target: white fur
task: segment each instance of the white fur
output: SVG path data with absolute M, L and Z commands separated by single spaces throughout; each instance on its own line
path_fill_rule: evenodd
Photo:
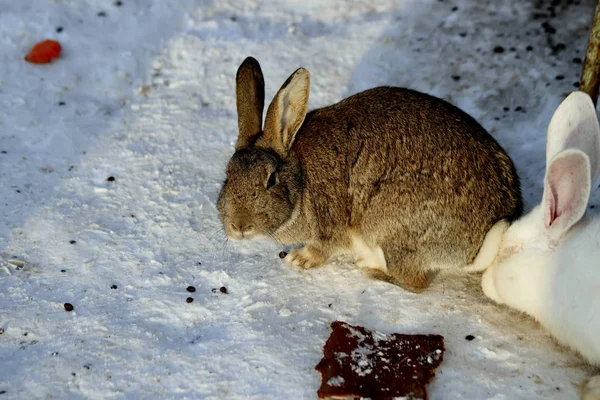
M 596 132 L 598 126 L 598 122 L 594 105 L 588 95 L 583 92 L 576 91 L 570 94 L 559 106 L 555 112 L 551 120 L 548 128 L 546 158 L 546 164 L 549 165 L 552 158 L 562 150 L 570 148 L 577 148 L 585 151 L 589 154 L 598 154 L 600 151 L 600 139 Z M 597 176 L 600 166 L 596 157 L 590 157 L 590 162 L 593 176 Z M 570 133 L 576 132 L 575 136 Z
M 387 265 L 383 251 L 380 247 L 371 247 L 365 243 L 361 236 L 353 235 L 352 238 L 352 252 L 355 257 L 357 266 L 361 268 L 366 268 L 377 269 L 387 274 Z
M 578 351 L 593 364 L 600 365 L 600 217 L 589 221 L 581 221 L 555 250 L 535 245 L 544 243 L 544 238 L 537 236 L 538 241 L 511 240 L 511 236 L 520 233 L 511 227 L 506 234 L 509 244 L 521 247 L 521 251 L 510 255 L 487 270 L 482 278 L 482 287 L 486 295 L 499 303 L 508 305 L 532 315 L 560 342 Z M 534 214 L 540 217 L 539 209 Z
M 510 226 L 504 235 L 494 264 L 483 274 L 482 287 L 485 294 L 496 302 L 508 305 L 529 314 L 535 318 L 561 343 L 577 351 L 591 363 L 600 366 L 600 218 L 581 218 L 586 210 L 592 183 L 598 176 L 600 149 L 600 128 L 595 110 L 589 97 L 581 92 L 575 92 L 565 99 L 554 114 L 548 133 L 546 178 L 542 203 Z M 598 378 L 593 378 L 585 389 L 591 394 L 589 399 L 600 399 L 600 395 L 594 385 Z

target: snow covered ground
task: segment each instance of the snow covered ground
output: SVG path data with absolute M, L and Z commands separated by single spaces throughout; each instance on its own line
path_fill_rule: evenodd
M 67 398 L 314 399 L 321 377 L 314 371 L 331 322 L 338 319 L 385 332 L 444 334 L 448 353 L 430 388 L 431 399 L 575 399 L 579 383 L 592 373 L 577 356 L 560 349 L 532 320 L 484 299 L 477 275 L 439 274 L 427 292 L 417 295 L 388 284 L 368 280 L 345 259 L 312 271 L 300 271 L 283 264 L 276 255 L 281 249 L 269 242 L 229 243 L 220 229 L 215 203 L 237 132 L 233 82 L 238 64 L 249 54 L 262 63 L 269 99 L 291 72 L 302 65 L 312 72 L 311 108 L 330 104 L 354 92 L 381 84 L 406 86 L 446 98 L 477 118 L 507 149 L 521 174 L 527 207 L 541 199 L 546 127 L 555 108 L 578 81 L 595 0 L 361 0 L 121 0 L 0 0 L 0 395 L 0 399 Z M 33 43 L 46 38 L 58 39 L 65 49 L 61 58 L 50 65 L 34 66 L 22 60 Z M 25 261 L 23 269 L 8 263 L 12 258 Z M 592 194 L 592 205 L 600 204 L 600 190 Z M 63 309 L 66 302 L 75 306 L 71 313 Z

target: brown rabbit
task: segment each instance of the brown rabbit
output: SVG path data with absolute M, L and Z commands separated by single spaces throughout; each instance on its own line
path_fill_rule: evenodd
M 426 272 L 447 267 L 468 267 L 472 270 L 484 269 L 492 262 L 495 248 L 477 257 L 488 231 L 498 237 L 506 227 L 505 220 L 512 221 L 522 214 L 522 204 L 519 180 L 513 163 L 497 142 L 471 117 L 446 101 L 406 88 L 379 87 L 356 94 L 336 104 L 307 113 L 310 73 L 301 67 L 287 79 L 269 106 L 263 130 L 264 82 L 259 62 L 249 56 L 238 68 L 236 83 L 239 135 L 234 154 L 228 164 L 227 176 L 218 201 L 219 216 L 229 238 L 236 240 L 267 236 L 283 244 L 305 244 L 284 257 L 287 262 L 303 268 L 310 268 L 322 265 L 335 254 L 352 253 L 359 266 L 372 269 L 373 275 L 413 290 L 424 289 L 428 284 Z

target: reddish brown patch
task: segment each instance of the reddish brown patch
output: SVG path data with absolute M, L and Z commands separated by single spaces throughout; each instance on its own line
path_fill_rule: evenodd
M 371 331 L 359 326 L 353 326 L 341 321 L 336 321 L 331 324 L 332 332 L 323 349 L 324 357 L 315 368 L 322 376 L 322 384 L 317 393 L 320 399 L 350 399 L 369 398 L 373 400 L 390 400 L 396 397 L 404 397 L 408 399 L 428 399 L 426 386 L 435 376 L 435 370 L 442 362 L 445 349 L 443 336 L 437 335 L 411 335 L 395 334 L 387 335 Z

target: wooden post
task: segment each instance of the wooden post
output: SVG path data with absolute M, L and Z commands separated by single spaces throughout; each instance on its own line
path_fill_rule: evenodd
M 598 0 L 592 25 L 589 42 L 587 48 L 585 60 L 583 66 L 580 84 L 580 90 L 586 93 L 591 97 L 595 106 L 597 103 L 600 84 L 600 0 Z

